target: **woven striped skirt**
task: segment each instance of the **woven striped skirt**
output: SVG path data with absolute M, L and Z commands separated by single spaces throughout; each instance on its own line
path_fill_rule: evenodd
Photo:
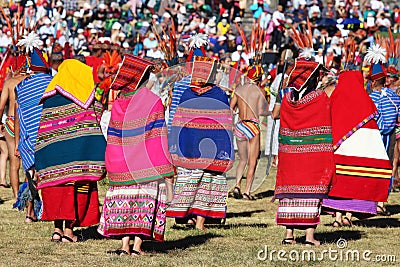
M 178 167 L 178 176 L 175 184 L 174 197 L 170 205 L 167 210 L 167 217 L 183 218 L 192 215 L 198 215 L 203 217 L 218 218 L 226 218 L 226 204 L 228 192 L 228 187 L 226 182 L 226 178 L 222 175 L 213 173 L 205 172 L 202 170 L 196 169 L 192 170 Z
M 279 203 L 278 210 L 276 220 L 278 225 L 293 226 L 307 226 L 318 225 L 320 221 L 320 199 L 308 199 L 290 198 L 279 199 Z
M 105 197 L 102 214 L 100 220 L 98 231 L 102 236 L 115 236 L 138 235 L 159 241 L 163 241 L 166 221 L 166 187 L 164 182 L 156 181 L 148 183 L 125 186 L 111 186 L 108 190 Z

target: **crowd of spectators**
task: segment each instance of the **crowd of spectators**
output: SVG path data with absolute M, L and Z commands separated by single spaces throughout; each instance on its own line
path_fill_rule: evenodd
M 44 41 L 43 49 L 50 54 L 54 44 L 59 43 L 62 47 L 68 41 L 76 54 L 89 55 L 97 43 L 109 43 L 123 53 L 129 53 L 139 56 L 160 59 L 164 57 L 153 30 L 160 34 L 174 22 L 180 47 L 178 53 L 181 57 L 188 52 L 187 40 L 195 33 L 207 33 L 209 38 L 208 56 L 225 61 L 241 62 L 243 66 L 250 64 L 249 57 L 245 52 L 241 38 L 234 24 L 246 22 L 248 36 L 253 20 L 243 16 L 247 13 L 251 15 L 266 32 L 265 52 L 277 52 L 290 42 L 289 33 L 291 27 L 306 27 L 306 21 L 308 17 L 313 27 L 315 58 L 322 63 L 330 63 L 334 57 L 342 56 L 344 40 L 350 35 L 354 35 L 359 45 L 365 45 L 365 50 L 373 41 L 375 32 L 386 32 L 390 26 L 394 33 L 400 32 L 400 6 L 387 6 L 380 0 L 366 0 L 361 4 L 354 0 L 327 0 L 326 5 L 320 0 L 294 0 L 290 1 L 280 0 L 278 6 L 272 9 L 269 1 L 224 0 L 219 1 L 211 0 L 137 0 L 103 1 L 93 0 L 89 1 L 61 0 L 16 0 L 6 3 L 5 10 L 15 19 L 20 13 L 27 25 L 35 26 L 40 37 Z M 2 27 L 0 31 L 0 52 L 4 53 L 11 42 L 11 34 L 3 17 L 1 18 Z

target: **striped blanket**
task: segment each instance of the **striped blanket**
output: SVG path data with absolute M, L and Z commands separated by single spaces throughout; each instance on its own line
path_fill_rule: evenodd
M 35 162 L 34 157 L 36 139 L 38 131 L 42 109 L 42 105 L 39 103 L 45 90 L 52 78 L 51 74 L 37 73 L 25 79 L 15 87 L 18 105 L 17 109 L 20 128 L 20 140 L 18 146 L 22 161 L 22 164 L 25 171 L 34 165 Z
M 164 107 L 159 97 L 146 88 L 135 91 L 133 95 L 127 96 L 121 96 L 115 100 L 111 114 L 111 118 L 108 130 L 108 134 L 106 153 L 106 164 L 110 185 L 115 186 L 120 186 L 144 183 L 155 181 L 174 175 L 174 169 L 171 163 L 167 142 L 167 131 L 164 118 Z
M 104 159 L 104 155 L 106 143 L 98 123 L 102 107 L 96 102 L 91 104 L 88 109 L 85 109 L 60 94 L 44 99 L 42 115 L 40 121 L 35 150 L 35 165 L 38 172 L 39 179 L 38 188 L 44 188 L 63 184 L 74 181 L 97 181 L 104 177 L 105 170 Z
M 227 96 L 221 88 L 215 86 L 205 91 L 201 90 L 201 94 L 192 90 L 185 90 L 182 95 L 172 121 L 171 132 L 168 139 L 170 152 L 175 165 L 181 167 L 191 169 L 200 169 L 221 172 L 225 172 L 232 168 L 234 158 L 232 138 L 233 139 L 232 118 Z

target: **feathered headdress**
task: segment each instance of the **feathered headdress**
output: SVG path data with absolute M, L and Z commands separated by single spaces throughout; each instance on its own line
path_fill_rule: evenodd
M 261 66 L 262 60 L 262 56 L 266 49 L 265 45 L 266 31 L 262 28 L 261 28 L 259 23 L 253 24 L 250 36 L 250 40 L 248 41 L 245 33 L 243 28 L 236 22 L 235 24 L 243 42 L 243 50 L 249 55 L 250 65 L 246 71 L 246 76 L 253 81 L 259 80 L 262 76 L 263 70 Z
M 357 57 L 360 53 L 361 45 L 359 50 L 357 52 L 356 49 L 356 43 L 354 37 L 351 37 L 347 38 L 344 44 L 344 55 L 342 59 L 343 59 L 343 68 L 346 70 L 354 70 L 358 67 Z
M 43 42 L 40 38 L 39 35 L 34 32 L 30 32 L 28 35 L 24 36 L 20 39 L 16 45 L 19 47 L 24 47 L 27 54 L 29 54 L 33 53 L 35 48 L 39 48 L 42 44 L 43 46 Z
M 199 56 L 202 57 L 206 56 L 206 52 L 205 48 L 208 44 L 208 35 L 206 34 L 199 33 L 192 36 L 189 40 L 189 49 L 190 51 L 187 59 L 188 63 L 193 61 L 195 56 Z
M 371 68 L 370 69 L 370 79 L 374 81 L 382 78 L 386 77 L 386 69 L 384 65 L 385 62 L 386 64 L 386 56 L 387 52 L 385 48 L 381 47 L 378 43 L 374 44 L 369 48 L 368 48 L 367 52 L 365 56 L 365 60 L 372 64 Z
M 152 30 L 160 46 L 161 51 L 164 53 L 164 57 L 168 65 L 168 66 L 172 66 L 178 63 L 177 50 L 177 43 L 176 32 L 175 28 L 174 23 L 172 23 L 170 28 L 169 26 L 166 33 L 164 29 L 162 31 L 163 35 L 161 38 L 160 36 L 155 28 L 153 26 Z
M 312 59 L 314 54 L 313 45 L 313 34 L 310 22 L 307 16 L 307 30 L 304 32 L 296 30 L 293 25 L 291 25 L 292 33 L 291 31 L 291 36 L 293 40 L 299 48 L 300 48 L 301 52 L 299 56 L 301 58 L 308 59 Z
M 397 75 L 399 74 L 399 70 L 397 70 L 397 67 L 400 55 L 400 36 L 398 35 L 396 39 L 394 38 L 391 30 L 389 26 L 388 31 L 388 37 L 384 38 L 382 38 L 378 35 L 377 34 L 376 42 L 386 49 L 386 53 L 387 71 L 388 75 Z

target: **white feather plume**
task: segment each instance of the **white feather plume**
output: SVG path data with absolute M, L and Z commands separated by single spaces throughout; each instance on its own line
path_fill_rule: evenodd
M 301 57 L 308 59 L 312 58 L 314 54 L 314 50 L 312 48 L 308 48 L 306 47 L 304 48 L 303 48 L 300 54 L 300 58 Z
M 386 63 L 386 49 L 382 47 L 379 44 L 375 44 L 368 48 L 367 52 L 365 56 L 365 60 L 366 60 L 369 62 L 374 64 L 379 62 Z
M 209 35 L 200 33 L 193 36 L 189 39 L 189 47 L 193 49 L 196 48 L 202 48 L 200 47 L 204 46 L 208 45 L 208 36 Z
M 35 48 L 39 48 L 43 43 L 42 39 L 41 41 L 39 35 L 34 32 L 30 32 L 27 36 L 24 36 L 18 41 L 17 46 L 24 46 L 25 48 L 26 53 L 30 52 L 32 53 L 34 49 Z

